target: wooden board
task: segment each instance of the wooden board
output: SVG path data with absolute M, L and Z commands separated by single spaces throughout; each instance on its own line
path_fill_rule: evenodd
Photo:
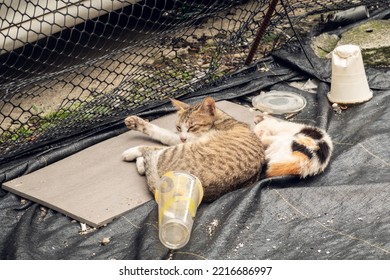
M 4 183 L 3 188 L 22 197 L 29 199 L 47 207 L 62 213 L 74 219 L 94 227 L 103 226 L 124 213 L 151 199 L 152 195 L 147 188 L 145 177 L 139 175 L 136 170 L 135 164 L 122 161 L 121 156 L 122 152 L 131 147 L 142 144 L 154 143 L 138 132 L 130 131 L 121 135 L 102 142 L 32 173 Z M 251 124 L 256 113 L 242 106 L 226 101 L 216 103 L 218 107 L 240 120 L 245 121 Z M 162 127 L 174 130 L 176 115 L 171 114 L 152 121 Z

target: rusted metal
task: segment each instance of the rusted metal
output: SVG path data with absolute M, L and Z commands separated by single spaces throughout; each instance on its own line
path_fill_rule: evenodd
M 262 23 L 257 33 L 245 62 L 245 65 L 250 65 L 261 41 L 264 35 L 266 30 L 268 27 L 270 23 L 271 18 L 276 8 L 276 6 L 279 0 L 272 0 L 265 15 Z

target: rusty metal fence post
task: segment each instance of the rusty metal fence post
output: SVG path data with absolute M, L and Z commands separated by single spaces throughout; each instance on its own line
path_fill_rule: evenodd
M 270 23 L 271 18 L 276 8 L 276 6 L 279 0 L 272 0 L 270 3 L 269 7 L 265 15 L 262 23 L 257 33 L 245 62 L 245 65 L 249 65 L 252 61 L 255 54 L 258 48 L 260 42 L 264 35 L 266 30 Z

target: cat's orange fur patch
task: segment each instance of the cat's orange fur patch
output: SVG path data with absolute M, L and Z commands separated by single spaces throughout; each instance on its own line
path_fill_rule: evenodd
M 269 165 L 267 170 L 266 173 L 266 177 L 273 177 L 287 175 L 292 175 L 290 174 L 299 175 L 300 173 L 300 167 L 298 163 L 299 162 L 282 162 L 278 163 L 275 163 L 271 165 Z
M 292 154 L 294 158 L 296 158 L 297 161 L 307 161 L 309 160 L 308 156 L 303 153 L 299 151 L 293 151 Z
M 303 153 L 298 151 L 294 151 L 292 154 L 296 160 L 294 161 L 281 162 L 277 163 L 273 163 L 273 164 L 268 166 L 266 173 L 266 177 L 271 177 L 287 175 L 300 175 L 301 173 L 301 162 L 303 161 L 307 161 L 310 159 Z
M 297 140 L 297 144 L 298 143 L 305 146 L 313 149 L 317 146 L 315 141 L 310 137 L 302 136 L 300 135 Z

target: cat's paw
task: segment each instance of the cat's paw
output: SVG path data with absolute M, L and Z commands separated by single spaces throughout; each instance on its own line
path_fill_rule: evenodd
M 254 119 L 254 123 L 257 124 L 265 120 L 270 118 L 270 116 L 269 115 L 264 113 L 259 113 L 261 114 L 256 115 Z
M 133 161 L 137 158 L 142 156 L 142 152 L 140 151 L 139 147 L 134 147 L 127 150 L 122 153 L 122 159 L 125 161 Z
M 257 124 L 263 121 L 264 119 L 264 114 L 258 114 L 260 115 L 256 115 L 254 119 L 254 123 Z
M 136 166 L 137 170 L 140 175 L 145 175 L 145 170 L 144 157 L 138 157 L 136 160 Z
M 125 124 L 130 130 L 134 130 L 142 132 L 144 132 L 148 124 L 149 124 L 148 121 L 141 118 L 137 116 L 129 116 L 124 120 Z
M 263 142 L 265 138 L 271 135 L 268 124 L 269 123 L 265 121 L 267 118 L 258 123 L 254 126 L 253 131 L 262 142 Z
M 253 129 L 253 131 L 257 136 L 257 137 L 261 139 L 262 135 L 263 137 L 264 131 L 261 126 L 260 124 L 259 126 L 258 122 Z

